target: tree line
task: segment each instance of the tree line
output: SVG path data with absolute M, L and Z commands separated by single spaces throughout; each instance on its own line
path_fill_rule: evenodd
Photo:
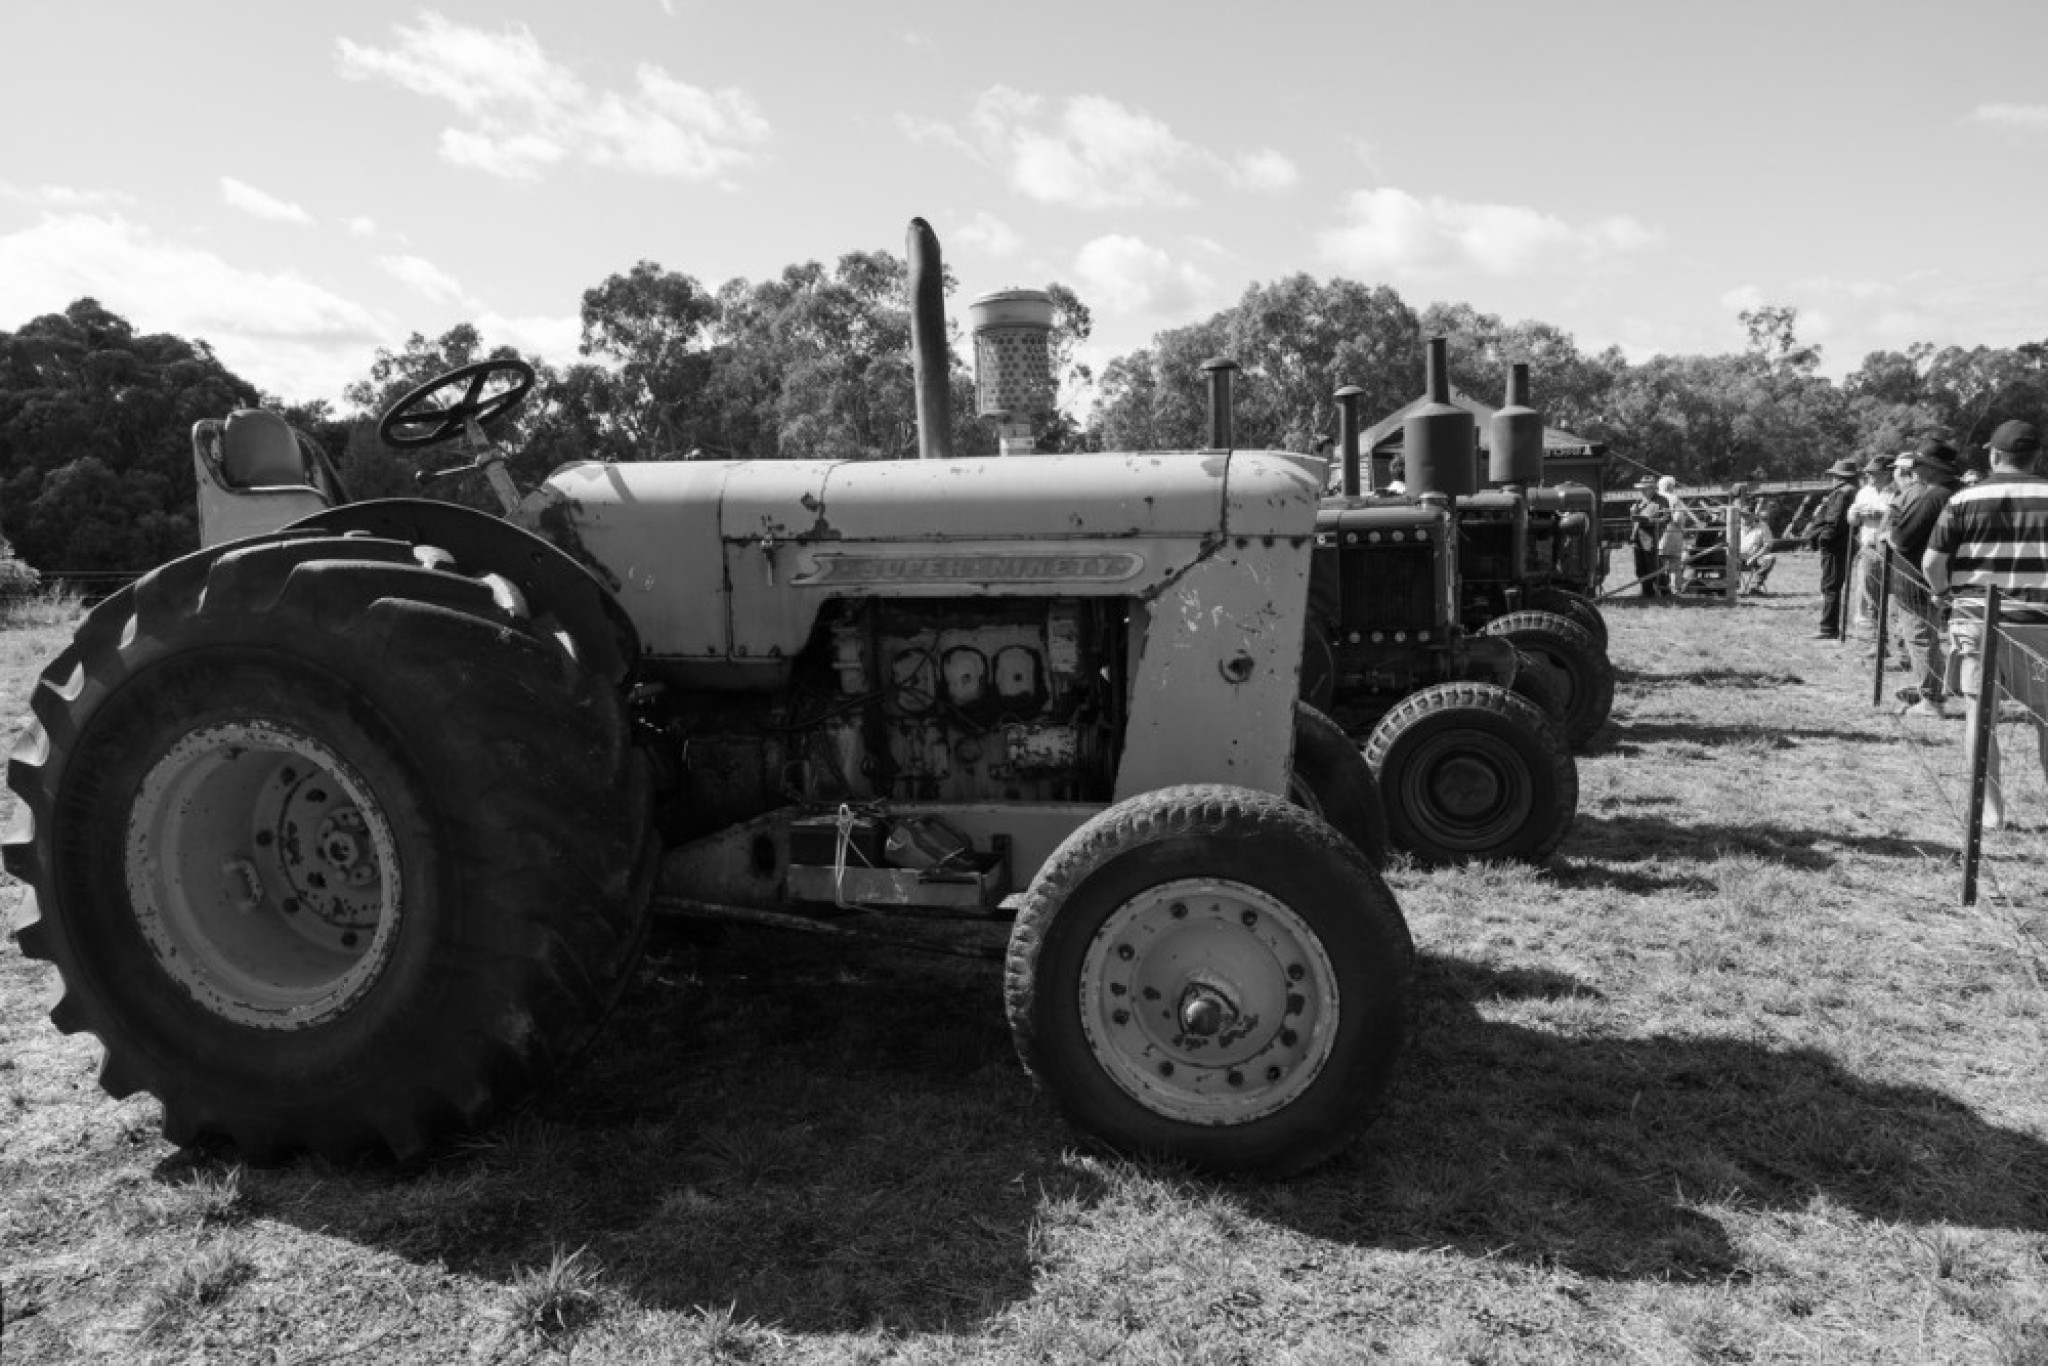
M 1647 469 L 1693 483 L 1814 476 L 1835 458 L 1896 452 L 1938 433 L 1968 451 L 2008 417 L 2048 423 L 2048 341 L 2006 348 L 1919 345 L 1871 354 L 1840 383 L 1819 373 L 1820 351 L 1798 340 L 1796 309 L 1767 305 L 1740 314 L 1748 342 L 1740 353 L 1627 360 L 1617 348 L 1584 353 L 1567 332 L 1541 321 L 1508 322 L 1459 303 L 1411 307 L 1390 287 L 1300 274 L 1250 286 L 1236 304 L 1090 371 L 1077 360 L 1093 321 L 1076 292 L 1053 282 L 1055 375 L 1067 391 L 1094 394 L 1084 415 L 1062 410 L 1043 423 L 1041 450 L 1189 449 L 1206 441 L 1205 358 L 1225 355 L 1242 367 L 1234 409 L 1238 445 L 1310 451 L 1336 431 L 1334 391 L 1357 384 L 1365 421 L 1390 413 L 1421 393 L 1426 338 L 1448 337 L 1452 384 L 1482 401 L 1500 403 L 1509 363 L 1530 363 L 1535 404 L 1552 424 L 1609 446 L 1611 484 Z M 759 283 L 736 278 L 713 291 L 687 275 L 644 260 L 582 295 L 579 361 L 558 367 L 524 356 L 540 374 L 532 396 L 498 431 L 523 486 L 565 461 L 706 458 L 902 458 L 916 453 L 915 410 L 904 260 L 885 252 L 851 252 L 831 266 L 805 262 Z M 204 340 L 143 333 L 90 298 L 0 335 L 0 532 L 24 560 L 48 572 L 139 571 L 197 546 L 190 430 L 195 421 L 249 406 L 272 406 L 322 445 L 356 498 L 417 493 L 416 474 L 449 460 L 446 450 L 394 451 L 376 437 L 377 416 L 400 395 L 442 371 L 481 359 L 517 356 L 466 324 L 383 351 L 336 405 L 264 394 L 225 367 Z M 995 434 L 973 414 L 972 381 L 954 322 L 953 449 L 993 454 Z M 485 490 L 435 485 L 435 494 L 481 503 Z

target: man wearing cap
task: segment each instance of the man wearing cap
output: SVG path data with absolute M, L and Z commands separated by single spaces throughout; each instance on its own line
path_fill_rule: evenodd
M 1960 485 L 1960 465 L 1953 447 L 1938 438 L 1929 438 L 1915 451 L 1898 456 L 1894 481 L 1896 492 L 1887 541 L 1895 557 L 1892 599 L 1915 683 L 1898 694 L 1914 716 L 1944 717 L 1946 660 L 1941 637 L 1941 615 L 1927 590 L 1920 565 L 1936 522 Z
M 1834 482 L 1814 517 L 1805 538 L 1820 554 L 1822 609 L 1817 638 L 1840 640 L 1842 633 L 1842 593 L 1852 546 L 1850 510 L 1862 470 L 1856 459 L 1846 457 L 1835 462 L 1826 473 Z
M 1672 590 L 1664 581 L 1659 561 L 1659 546 L 1663 529 L 1671 515 L 1670 506 L 1657 495 L 1657 480 L 1646 475 L 1635 483 L 1639 498 L 1630 508 L 1630 542 L 1640 595 L 1647 598 L 1667 596 Z
M 2048 479 L 2034 473 L 2040 450 L 2040 434 L 2030 422 L 2008 421 L 1998 426 L 1990 441 L 1991 471 L 1983 480 L 1954 492 L 1934 523 L 1921 564 L 1934 601 L 1951 604 L 1950 638 L 1956 687 L 1965 699 L 1965 761 L 1973 761 L 1987 589 L 2000 589 L 1999 684 L 2026 705 L 2035 724 L 2044 773 L 2048 773 L 2048 726 L 2043 726 L 2045 700 L 2031 678 L 2048 659 Z M 1986 757 L 1985 827 L 1999 828 L 2007 815 L 2000 781 L 1998 742 L 1993 730 Z

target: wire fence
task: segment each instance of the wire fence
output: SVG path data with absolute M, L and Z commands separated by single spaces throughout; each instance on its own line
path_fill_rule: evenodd
M 2008 607 L 2023 600 L 1994 588 L 1985 592 L 1980 628 L 1974 610 L 1952 619 L 1934 597 L 1918 567 L 1885 548 L 1868 619 L 1856 607 L 1857 565 L 1846 578 L 1843 620 L 1872 638 L 1872 705 L 1883 705 L 1902 636 L 1909 682 L 1893 688 L 1888 716 L 1898 737 L 1924 740 L 1923 721 L 1947 722 L 1950 702 L 1961 704 L 1964 736 L 1960 774 L 1949 747 L 1917 743 L 1909 748 L 1922 772 L 1922 789 L 1964 835 L 1960 898 L 1965 907 L 1987 903 L 1998 912 L 2037 987 L 2048 981 L 2048 917 L 2036 914 L 2048 895 L 2048 827 L 2015 818 L 2017 812 L 2048 812 L 2048 627 L 2030 610 L 2025 621 L 2007 621 Z M 1963 642 L 1977 651 L 1956 653 L 1958 620 Z

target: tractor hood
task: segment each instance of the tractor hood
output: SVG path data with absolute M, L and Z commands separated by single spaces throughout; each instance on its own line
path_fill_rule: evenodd
M 1226 542 L 1287 541 L 1297 553 L 1311 538 L 1325 462 L 1284 453 L 1215 451 L 861 462 L 752 461 L 569 465 L 551 474 L 543 492 L 549 529 L 610 585 L 640 631 L 648 656 L 673 661 L 779 664 L 799 652 L 824 601 L 843 596 L 1153 596 Z

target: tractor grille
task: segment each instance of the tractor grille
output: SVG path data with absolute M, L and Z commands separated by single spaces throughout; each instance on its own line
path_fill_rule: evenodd
M 1374 632 L 1431 632 L 1441 628 L 1436 618 L 1432 546 L 1425 539 L 1400 543 L 1346 548 L 1342 557 L 1342 622 L 1345 635 L 1357 634 L 1368 640 Z
M 1519 566 L 1513 563 L 1514 526 L 1506 521 L 1496 522 L 1467 518 L 1461 520 L 1459 528 L 1460 572 L 1466 583 L 1511 581 L 1520 578 Z

